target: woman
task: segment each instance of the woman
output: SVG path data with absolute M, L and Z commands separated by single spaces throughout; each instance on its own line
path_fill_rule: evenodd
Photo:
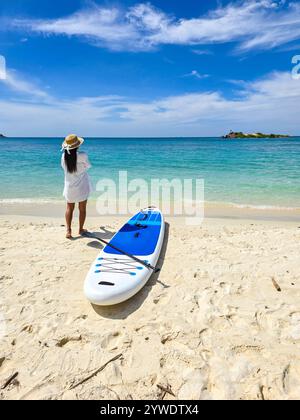
M 67 230 L 66 238 L 72 239 L 72 232 L 71 227 L 75 203 L 79 203 L 79 234 L 82 235 L 87 232 L 84 228 L 84 225 L 86 217 L 86 211 L 87 201 L 92 189 L 88 173 L 87 172 L 91 166 L 89 162 L 87 153 L 77 151 L 84 141 L 85 140 L 73 134 L 66 137 L 62 145 L 62 149 L 64 152 L 62 156 L 61 164 L 65 174 L 65 185 L 63 194 L 67 202 L 67 207 L 65 216 L 66 220 Z

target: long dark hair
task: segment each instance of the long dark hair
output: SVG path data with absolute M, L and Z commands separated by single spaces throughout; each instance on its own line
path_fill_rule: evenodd
M 73 173 L 77 171 L 77 150 L 78 150 L 77 148 L 69 151 L 65 150 L 64 154 L 64 158 L 67 169 L 69 173 Z

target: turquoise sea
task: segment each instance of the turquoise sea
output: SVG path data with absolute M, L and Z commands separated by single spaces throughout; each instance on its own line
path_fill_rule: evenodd
M 152 178 L 203 178 L 205 182 L 205 201 L 219 203 L 231 203 L 239 205 L 283 207 L 300 207 L 300 137 L 284 139 L 236 139 L 231 141 L 215 138 L 87 138 L 82 148 L 88 153 L 93 166 L 90 173 L 94 186 L 101 177 L 117 179 L 119 170 L 127 170 L 129 179 L 142 178 L 148 180 Z M 0 202 L 29 202 L 33 201 L 62 200 L 63 180 L 63 173 L 60 167 L 60 149 L 62 138 L 1 138 L 0 143 L 1 147 L 0 160 Z M 94 193 L 95 199 L 98 193 Z

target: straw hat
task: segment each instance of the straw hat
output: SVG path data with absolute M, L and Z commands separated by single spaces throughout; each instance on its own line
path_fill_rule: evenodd
M 74 134 L 71 134 L 67 136 L 62 144 L 62 150 L 66 150 L 69 151 L 73 149 L 75 149 L 81 146 L 81 145 L 84 141 L 84 139 Z

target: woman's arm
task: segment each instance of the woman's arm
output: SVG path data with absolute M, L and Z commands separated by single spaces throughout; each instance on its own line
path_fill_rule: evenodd
M 61 157 L 61 166 L 64 170 L 65 168 L 64 154 L 64 152 Z
M 89 159 L 87 154 L 85 152 L 84 157 L 85 155 L 84 164 L 86 170 L 90 169 L 92 166 L 90 163 Z

